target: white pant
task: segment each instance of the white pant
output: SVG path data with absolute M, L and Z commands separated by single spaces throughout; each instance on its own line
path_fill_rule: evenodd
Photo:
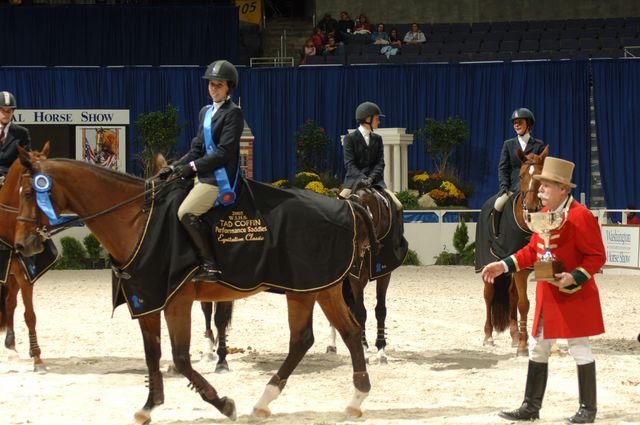
M 385 192 L 388 193 L 396 206 L 399 211 L 403 208 L 401 203 L 394 193 L 388 189 L 384 188 Z M 352 190 L 348 188 L 343 188 L 339 195 L 339 196 L 343 198 L 347 198 L 351 195 Z
M 506 203 L 511 193 L 512 192 L 507 192 L 497 198 L 494 204 L 494 209 L 500 212 L 502 212 Z
M 536 338 L 532 334 L 529 339 L 529 359 L 539 363 L 547 363 L 552 345 L 556 343 L 556 339 L 544 339 L 542 317 L 539 323 Z M 568 338 L 567 341 L 569 348 L 569 352 L 574 359 L 577 365 L 583 365 L 594 362 L 594 359 L 589 338 L 587 337 L 582 337 L 578 338 Z

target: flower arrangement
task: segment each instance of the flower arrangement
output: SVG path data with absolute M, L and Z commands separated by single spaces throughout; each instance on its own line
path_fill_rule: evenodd
M 320 177 L 317 173 L 305 171 L 303 171 L 296 174 L 292 183 L 294 187 L 305 188 L 311 182 L 315 181 L 319 182 L 321 181 Z
M 452 182 L 448 181 L 443 181 L 439 187 L 439 188 L 431 190 L 428 194 L 435 201 L 437 205 L 441 206 L 460 205 L 464 205 L 466 201 L 466 198 L 463 192 L 458 189 Z
M 452 175 L 443 176 L 437 172 L 430 173 L 423 171 L 409 173 L 409 188 L 418 192 L 420 196 L 427 194 L 435 201 L 438 206 L 454 206 L 465 205 L 473 190 L 471 186 L 466 184 L 461 183 L 457 177 Z
M 415 173 L 412 178 L 411 176 L 409 188 L 418 191 L 420 195 L 427 193 L 437 188 L 439 188 L 443 180 L 441 176 L 437 173 L 430 174 L 426 172 Z
M 305 189 L 311 190 L 317 193 L 322 195 L 326 194 L 327 191 L 322 182 L 318 181 L 310 181 L 305 187 Z
M 272 183 L 273 186 L 281 188 L 290 188 L 291 186 L 290 182 L 286 179 L 281 179 Z
M 321 127 L 313 119 L 307 119 L 300 127 L 298 131 L 294 134 L 294 138 L 296 145 L 296 157 L 299 170 L 309 170 L 318 171 L 326 169 L 326 164 L 327 148 L 331 141 L 330 137 L 326 133 L 325 128 Z

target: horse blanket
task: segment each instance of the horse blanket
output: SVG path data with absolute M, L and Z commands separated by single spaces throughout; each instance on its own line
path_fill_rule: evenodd
M 19 262 L 30 284 L 34 284 L 37 279 L 54 265 L 59 258 L 57 249 L 52 240 L 47 240 L 44 245 L 44 252 L 30 257 L 25 257 L 15 252 L 10 244 L 5 241 L 0 239 L 0 284 L 6 284 L 8 279 L 11 261 L 15 260 Z
M 523 228 L 518 225 L 515 214 L 515 199 L 517 194 L 513 194 L 509 198 L 504 208 L 502 216 L 499 224 L 500 228 L 497 237 L 493 223 L 494 205 L 497 195 L 489 198 L 482 207 L 476 228 L 476 240 L 475 271 L 480 272 L 484 266 L 492 262 L 509 256 L 524 246 L 528 243 L 532 233 L 528 228 Z
M 214 208 L 205 215 L 205 219 L 211 226 L 216 256 L 222 271 L 222 284 L 239 291 L 250 291 L 262 285 L 281 291 L 309 292 L 321 289 L 342 281 L 350 269 L 355 259 L 355 214 L 349 203 L 301 189 L 282 189 L 253 181 L 244 181 L 240 186 L 237 202 L 231 206 Z M 188 236 L 177 219 L 177 209 L 191 187 L 184 182 L 177 181 L 166 186 L 169 190 L 151 201 L 148 223 L 133 256 L 126 264 L 117 266 L 113 274 L 112 283 L 114 308 L 126 301 L 132 317 L 138 317 L 162 309 L 179 288 L 193 277 L 199 266 L 198 258 Z

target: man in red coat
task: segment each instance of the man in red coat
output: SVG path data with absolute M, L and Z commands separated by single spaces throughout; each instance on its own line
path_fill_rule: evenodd
M 569 419 L 569 423 L 594 423 L 597 411 L 595 362 L 588 337 L 604 333 L 604 326 L 598 289 L 593 277 L 605 263 L 606 256 L 599 226 L 593 214 L 586 208 L 573 199 L 569 191 L 575 186 L 571 181 L 574 163 L 557 158 L 546 157 L 541 174 L 533 177 L 541 181 L 538 195 L 544 207 L 543 211 L 565 211 L 565 221 L 559 229 L 552 231 L 550 241 L 551 249 L 556 258 L 563 263 L 564 272 L 555 274 L 556 281 L 538 281 L 536 289 L 536 306 L 532 333 L 529 343 L 529 362 L 524 401 L 517 410 L 499 412 L 500 417 L 511 420 L 531 420 L 538 419 L 547 380 L 550 348 L 557 338 L 567 338 L 570 353 L 577 363 L 580 405 L 577 413 Z M 482 273 L 484 281 L 493 282 L 496 276 L 506 272 L 511 273 L 531 266 L 543 255 L 544 243 L 540 234 L 533 234 L 529 244 L 511 256 L 485 266 Z

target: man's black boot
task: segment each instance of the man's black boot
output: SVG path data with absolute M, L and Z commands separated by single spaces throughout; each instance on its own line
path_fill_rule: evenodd
M 499 416 L 506 419 L 518 421 L 522 421 L 539 419 L 539 415 L 546 386 L 548 374 L 548 364 L 536 362 L 529 360 L 528 370 L 524 401 L 518 409 L 511 411 L 503 411 L 499 412 Z
M 181 218 L 181 223 L 189 235 L 199 254 L 201 261 L 200 271 L 194 277 L 195 279 L 208 280 L 218 280 L 221 276 L 221 271 L 217 265 L 210 235 L 211 230 L 198 216 L 188 213 Z
M 579 396 L 580 405 L 578 410 L 575 415 L 568 419 L 568 423 L 577 423 L 581 424 L 594 422 L 596 417 L 597 409 L 596 384 L 596 380 L 595 361 L 587 364 L 578 366 Z
M 500 222 L 502 214 L 502 211 L 497 211 L 499 210 L 494 209 L 492 213 L 492 219 L 493 233 L 494 237 L 498 237 L 500 233 Z

